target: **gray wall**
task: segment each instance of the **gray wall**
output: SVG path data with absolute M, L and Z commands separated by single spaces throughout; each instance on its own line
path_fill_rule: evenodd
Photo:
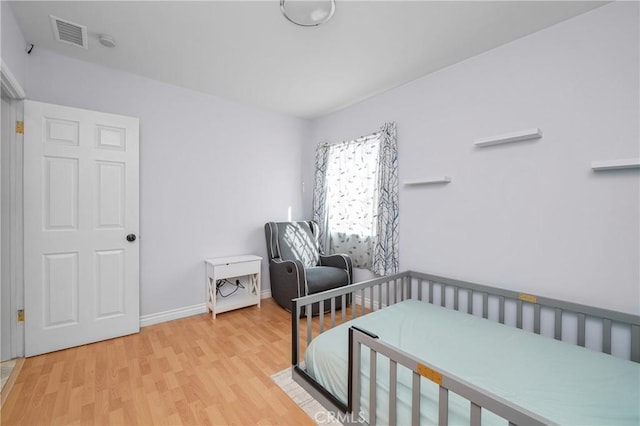
M 1 32 L 0 55 L 3 61 L 7 64 L 17 81 L 24 89 L 26 68 L 26 43 L 18 26 L 14 15 L 8 2 L 2 1 L 0 4 L 0 24 Z
M 140 216 L 141 292 L 141 315 L 205 303 L 204 258 L 249 253 L 266 256 L 263 224 L 270 220 L 286 220 L 290 207 L 294 218 L 301 217 L 301 173 L 299 164 L 302 153 L 300 141 L 305 139 L 308 126 L 306 121 L 260 110 L 159 82 L 65 57 L 40 49 L 28 57 L 26 93 L 30 99 L 51 103 L 138 117 L 140 122 Z M 269 288 L 268 269 L 263 262 L 263 288 Z
M 318 141 L 333 142 L 373 132 L 385 121 L 397 121 L 401 180 L 450 175 L 454 180 L 446 186 L 400 187 L 400 269 L 413 269 L 635 313 L 640 313 L 639 216 L 640 179 L 638 170 L 593 173 L 590 168 L 591 161 L 639 157 L 639 26 L 637 2 L 616 2 L 447 68 L 352 107 L 314 122 L 314 136 L 306 147 L 304 182 L 312 182 L 313 151 Z M 545 135 L 541 140 L 479 149 L 473 147 L 475 139 L 539 126 Z M 310 215 L 311 191 L 304 194 L 304 205 Z

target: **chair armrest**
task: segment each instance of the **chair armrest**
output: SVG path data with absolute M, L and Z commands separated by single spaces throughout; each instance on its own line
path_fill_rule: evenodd
M 335 254 L 331 255 L 320 255 L 320 266 L 329 266 L 338 268 L 346 270 L 348 274 L 349 278 L 349 283 L 350 285 L 353 281 L 352 261 L 349 255 L 343 254 Z
M 272 296 L 280 306 L 291 311 L 291 300 L 300 297 L 307 295 L 306 282 L 306 276 L 303 264 L 297 260 L 283 260 L 280 258 L 274 258 L 270 260 L 269 267 Z

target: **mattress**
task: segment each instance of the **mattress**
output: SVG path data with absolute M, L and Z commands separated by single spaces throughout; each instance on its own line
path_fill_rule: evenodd
M 554 422 L 565 425 L 640 425 L 640 364 L 597 352 L 471 315 L 415 300 L 406 300 L 335 327 L 316 337 L 305 351 L 305 369 L 315 380 L 343 402 L 347 403 L 348 327 L 354 325 L 376 334 L 383 341 L 398 347 L 428 363 Z M 397 424 L 411 425 L 411 371 L 398 365 L 398 387 Z M 388 424 L 388 360 L 379 355 L 377 363 L 377 424 Z M 438 386 L 423 378 L 421 382 L 421 424 L 438 424 Z M 469 424 L 469 401 L 449 392 L 449 424 Z M 361 378 L 363 394 L 368 395 L 369 350 L 362 350 Z M 483 408 L 482 424 L 507 424 L 504 420 Z M 368 396 L 361 398 L 362 414 L 368 423 Z

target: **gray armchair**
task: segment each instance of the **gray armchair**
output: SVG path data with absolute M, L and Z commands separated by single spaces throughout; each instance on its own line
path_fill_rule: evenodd
M 320 252 L 318 238 L 318 224 L 313 221 L 300 221 L 296 222 L 269 222 L 265 224 L 265 229 L 272 296 L 280 306 L 290 311 L 292 307 L 291 300 L 296 298 L 347 285 L 352 283 L 352 262 L 350 257 L 344 254 L 324 255 Z M 341 298 L 336 298 L 335 309 L 341 308 Z M 312 314 L 317 314 L 319 310 L 317 303 L 312 308 Z M 330 310 L 330 304 L 325 303 L 325 311 Z

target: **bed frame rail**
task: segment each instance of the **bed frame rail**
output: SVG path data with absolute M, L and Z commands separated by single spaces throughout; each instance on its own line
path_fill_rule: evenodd
M 471 425 L 481 425 L 481 409 L 487 409 L 508 421 L 510 425 L 548 425 L 553 423 L 546 419 L 488 392 L 476 387 L 462 379 L 437 368 L 395 347 L 378 340 L 378 336 L 365 330 L 352 326 L 349 330 L 349 378 L 348 412 L 361 414 L 360 398 L 361 394 L 360 365 L 362 346 L 368 347 L 370 352 L 368 425 L 376 425 L 376 407 L 377 359 L 379 354 L 389 360 L 390 369 L 389 380 L 389 426 L 396 426 L 397 384 L 397 368 L 399 364 L 413 371 L 411 411 L 411 425 L 420 425 L 421 376 L 439 385 L 438 418 L 438 426 L 448 425 L 448 399 L 449 391 L 456 393 L 470 402 L 470 413 L 469 417 Z
M 311 341 L 314 333 L 321 333 L 341 323 L 407 299 L 416 299 L 492 320 L 605 353 L 640 362 L 640 316 L 478 284 L 412 271 L 378 278 L 292 300 L 292 377 L 319 400 L 324 401 L 342 413 L 351 413 L 351 421 L 342 423 L 360 423 L 352 418 L 357 411 L 338 400 L 308 375 L 301 363 L 301 333 L 305 333 L 307 346 Z M 355 332 L 360 346 L 365 343 L 375 353 L 385 354 L 393 363 L 401 363 L 416 372 L 419 384 L 420 372 L 434 372 L 442 376 L 440 399 L 445 408 L 449 389 L 464 396 L 471 401 L 471 414 L 472 424 L 478 424 L 482 406 L 516 424 L 548 423 L 519 407 L 513 407 L 496 397 L 491 396 L 467 383 L 419 360 L 402 353 L 390 356 L 392 348 L 367 334 Z M 312 309 L 317 303 L 319 307 L 319 319 L 315 331 L 312 319 Z M 341 301 L 340 309 L 336 309 L 337 300 Z M 306 331 L 300 331 L 303 322 L 306 326 Z M 445 410 L 441 405 L 441 417 Z M 371 362 L 375 367 L 375 356 Z M 350 396 L 348 404 L 353 403 Z
M 622 344 L 619 356 L 640 363 L 640 316 L 524 293 L 477 284 L 413 271 L 409 271 L 411 286 L 417 294 L 417 299 L 456 310 L 466 310 L 468 314 L 482 315 L 483 318 L 496 320 L 502 324 L 506 323 L 506 308 L 509 303 L 515 304 L 515 327 L 524 329 L 525 310 L 532 311 L 532 332 L 543 335 L 541 326 L 543 314 L 553 322 L 553 338 L 582 346 L 608 354 L 612 354 L 612 342 L 614 329 L 627 344 Z M 497 312 L 494 318 L 489 318 L 491 310 L 489 300 L 497 301 Z M 593 326 L 594 333 L 587 334 L 587 324 Z M 476 309 L 480 304 L 474 303 L 481 298 L 481 308 Z M 461 303 L 461 296 L 466 297 L 466 303 Z M 601 336 L 596 336 L 598 330 Z
M 612 355 L 614 333 L 627 341 L 617 355 L 640 363 L 640 316 L 504 289 L 412 271 L 366 281 L 296 299 L 292 303 L 292 329 L 293 333 L 292 364 L 297 366 L 300 359 L 298 340 L 301 315 L 304 311 L 306 323 L 306 343 L 310 342 L 313 337 L 311 306 L 319 303 L 319 333 L 349 319 L 364 315 L 389 305 L 412 298 L 497 321 L 503 324 L 508 323 L 507 307 L 515 304 L 515 327 L 525 329 L 526 313 L 532 313 L 531 331 L 537 334 L 544 334 L 542 328 L 543 318 L 550 318 L 553 323 L 552 337 Z M 587 335 L 587 325 L 591 325 L 601 336 Z M 335 307 L 337 299 L 341 299 L 341 308 L 338 312 Z M 330 322 L 326 325 L 325 316 L 330 317 Z M 595 341 L 588 345 L 590 337 Z M 348 308 L 348 300 L 353 301 Z
M 396 303 L 411 297 L 411 277 L 410 272 L 404 272 L 395 275 L 378 278 L 310 295 L 292 300 L 292 366 L 298 366 L 300 358 L 299 348 L 300 328 L 301 321 L 306 321 L 306 344 L 310 343 L 313 337 L 312 314 L 312 306 L 319 304 L 319 333 L 325 332 L 325 314 L 331 318 L 327 329 L 332 328 L 337 324 L 361 316 L 379 309 L 385 306 Z M 336 299 L 341 299 L 341 311 L 336 311 Z M 347 301 L 351 302 L 349 307 Z

